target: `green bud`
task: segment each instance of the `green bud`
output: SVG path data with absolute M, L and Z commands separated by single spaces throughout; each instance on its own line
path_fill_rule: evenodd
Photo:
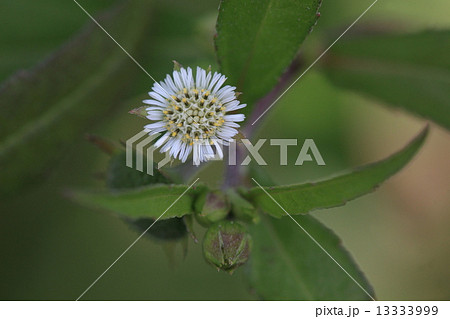
M 231 210 L 233 215 L 236 219 L 248 222 L 254 223 L 258 222 L 259 218 L 256 208 L 248 201 L 245 199 L 237 192 L 233 189 L 230 189 L 227 193 L 229 200 L 231 203 Z
M 126 166 L 126 152 L 121 152 L 112 156 L 110 160 L 107 172 L 106 181 L 107 187 L 112 190 L 126 189 L 130 189 L 152 184 L 163 183 L 168 184 L 172 182 L 162 174 L 160 171 L 156 169 L 156 166 L 153 162 L 154 168 L 154 174 L 150 175 L 146 173 L 147 169 L 147 160 L 144 158 L 143 172 L 137 170 Z
M 244 264 L 249 258 L 251 247 L 251 238 L 245 227 L 237 222 L 231 221 L 222 221 L 213 225 L 207 230 L 203 242 L 203 252 L 206 260 L 210 263 L 217 267 L 218 270 L 224 270 L 231 273 L 238 267 Z
M 206 191 L 201 194 L 197 199 L 195 203 L 195 216 L 197 221 L 202 225 L 206 227 L 216 222 L 223 220 L 228 214 L 230 210 L 230 205 L 223 193 L 216 191 Z

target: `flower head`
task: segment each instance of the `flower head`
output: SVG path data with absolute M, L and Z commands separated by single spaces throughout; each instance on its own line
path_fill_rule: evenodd
M 213 74 L 197 66 L 195 79 L 191 68 L 182 69 L 173 72 L 173 77 L 167 75 L 164 81 L 154 84 L 152 90 L 149 94 L 151 98 L 143 101 L 150 106 L 146 108 L 147 118 L 156 122 L 145 126 L 145 130 L 151 135 L 164 133 L 154 145 L 156 147 L 161 147 L 161 152 L 169 151 L 171 156 L 185 162 L 190 153 L 193 152 L 195 164 L 211 159 L 214 155 L 213 145 L 217 150 L 217 155 L 222 158 L 223 154 L 219 143 L 225 144 L 238 133 L 237 129 L 240 125 L 236 123 L 244 120 L 244 114 L 229 114 L 229 113 L 247 106 L 236 99 L 235 87 L 227 85 L 222 87 L 226 79 L 225 75 L 216 72 Z

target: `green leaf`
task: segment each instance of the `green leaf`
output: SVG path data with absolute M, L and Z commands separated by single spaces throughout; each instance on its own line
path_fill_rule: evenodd
M 54 167 L 58 159 L 85 129 L 99 122 L 109 114 L 112 108 L 122 101 L 128 94 L 134 75 L 141 71 L 131 62 L 129 58 L 98 26 L 90 23 L 76 38 L 68 43 L 43 63 L 28 71 L 19 72 L 0 87 L 0 166 L 7 169 L 0 170 L 0 194 L 11 194 L 21 187 L 40 181 L 48 170 Z M 148 22 L 149 6 L 146 2 L 131 1 L 110 11 L 98 19 L 99 23 L 113 35 L 132 54 L 141 41 Z M 72 10 L 79 10 L 80 16 L 85 14 L 75 6 Z
M 344 205 L 348 201 L 366 194 L 374 190 L 377 186 L 404 167 L 413 157 L 423 144 L 428 132 L 427 126 L 416 138 L 400 151 L 385 159 L 359 168 L 349 173 L 327 180 L 315 183 L 310 183 L 287 186 L 263 187 L 290 215 L 300 214 L 305 214 L 313 210 L 328 208 Z M 276 217 L 286 216 L 286 214 L 259 186 L 251 189 L 247 195 L 250 200 L 257 206 L 270 215 Z
M 167 210 L 167 212 L 160 218 L 162 220 L 174 217 L 180 217 L 192 213 L 194 197 L 204 188 L 202 186 L 194 188 L 188 190 L 189 186 L 181 185 L 153 185 L 153 186 L 119 192 L 101 191 L 76 191 L 69 193 L 69 197 L 83 205 L 92 208 L 112 212 L 130 218 L 157 218 Z
M 415 34 L 393 35 L 362 35 L 351 38 L 342 39 L 331 51 L 324 65 L 325 71 L 332 82 L 341 87 L 359 92 L 395 107 L 401 107 L 408 111 L 436 122 L 446 128 L 450 130 L 450 97 L 448 93 L 450 86 L 450 59 L 448 58 L 450 50 L 450 30 L 445 31 L 428 31 Z
M 251 226 L 250 230 L 253 240 L 253 246 L 249 266 L 250 270 L 249 277 L 251 286 L 262 299 L 267 300 L 372 300 L 367 294 L 290 218 L 276 219 L 263 215 L 261 223 Z M 292 217 L 370 294 L 374 296 L 372 288 L 347 251 L 341 246 L 339 238 L 331 231 L 310 215 Z
M 248 114 L 254 102 L 264 96 L 276 85 L 279 78 L 292 61 L 305 37 L 310 33 L 318 18 L 317 13 L 322 0 L 221 0 L 217 25 L 217 36 L 215 41 L 221 72 L 228 77 L 227 83 L 237 86 L 237 90 L 243 93 L 241 100 L 249 105 L 243 111 Z

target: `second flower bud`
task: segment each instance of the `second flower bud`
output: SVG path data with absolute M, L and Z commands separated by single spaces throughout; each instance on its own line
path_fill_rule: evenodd
M 197 199 L 195 205 L 195 216 L 197 221 L 202 225 L 206 227 L 221 220 L 225 219 L 230 211 L 231 207 L 229 202 L 224 194 L 219 191 L 209 191 L 201 194 Z

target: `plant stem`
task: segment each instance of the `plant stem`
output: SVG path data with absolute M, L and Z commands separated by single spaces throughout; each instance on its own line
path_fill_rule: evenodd
M 244 183 L 243 176 L 245 176 L 246 166 L 242 166 L 241 164 L 244 159 L 245 155 L 245 151 L 243 143 L 236 143 L 236 158 L 235 165 L 229 165 L 229 156 L 227 155 L 225 159 L 226 166 L 225 170 L 225 174 L 223 186 L 224 189 L 240 186 Z
M 296 76 L 301 68 L 303 64 L 303 60 L 299 57 L 294 59 L 283 75 L 281 77 L 277 85 L 264 97 L 257 101 L 254 108 L 252 112 L 247 120 L 246 125 L 242 130 L 245 136 L 250 137 L 254 134 L 256 130 L 260 125 L 263 121 L 257 121 L 258 124 L 252 125 L 272 104 L 294 80 Z
M 256 130 L 263 121 L 259 121 L 258 124 L 250 125 L 263 114 L 282 93 L 286 87 L 294 81 L 295 77 L 303 64 L 301 58 L 299 57 L 292 61 L 291 65 L 287 69 L 280 79 L 279 83 L 264 97 L 257 102 L 256 101 L 255 107 L 247 120 L 247 124 L 243 127 L 242 132 L 245 137 L 249 139 L 254 135 Z M 247 166 L 242 166 L 241 164 L 245 157 L 245 146 L 241 143 L 237 143 L 236 148 L 236 165 L 229 165 L 229 160 L 227 156 L 226 160 L 226 164 L 224 181 L 223 186 L 224 189 L 243 185 L 246 179 L 245 176 L 247 170 Z

